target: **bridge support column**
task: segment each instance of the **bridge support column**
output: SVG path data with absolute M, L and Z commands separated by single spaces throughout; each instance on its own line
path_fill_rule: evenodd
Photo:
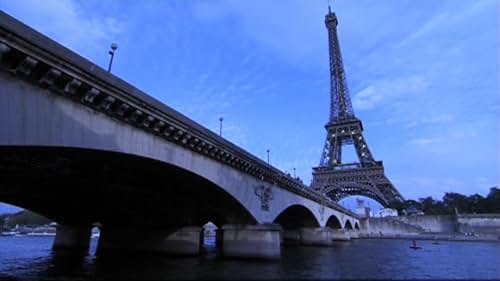
M 198 255 L 203 244 L 203 228 L 195 226 L 190 227 L 185 227 L 171 234 L 167 237 L 163 243 L 166 250 L 166 253 L 184 255 Z
M 345 229 L 332 229 L 332 240 L 337 241 L 348 241 L 350 240 L 350 236 L 349 235 Z
M 136 252 L 150 252 L 183 255 L 199 255 L 202 243 L 202 228 L 194 226 L 190 227 L 185 227 L 176 230 L 170 229 L 144 229 L 140 228 L 136 229 L 116 227 L 108 227 L 104 226 L 99 241 L 97 255 L 109 252 L 117 251 Z
M 332 229 L 328 227 L 321 227 L 319 228 L 300 228 L 300 234 L 301 244 L 308 246 L 332 246 Z
M 353 229 L 351 230 L 346 231 L 346 232 L 350 239 L 355 239 L 359 238 L 359 232 L 356 230 Z
M 300 244 L 301 240 L 301 233 L 300 229 L 291 229 L 287 230 L 283 230 L 283 242 L 286 244 Z
M 56 230 L 56 236 L 53 243 L 52 249 L 57 251 L 58 250 L 62 250 L 75 251 L 83 253 L 88 253 L 91 233 L 91 225 L 62 225 L 58 224 Z
M 228 257 L 262 258 L 267 259 L 279 259 L 281 256 L 281 247 L 280 243 L 282 230 L 280 225 L 274 224 L 262 224 L 258 225 L 224 225 L 219 233 L 221 237 L 218 237 L 222 255 Z
M 360 219 L 360 234 L 363 235 L 369 235 L 371 231 L 369 219 L 367 218 L 364 218 Z

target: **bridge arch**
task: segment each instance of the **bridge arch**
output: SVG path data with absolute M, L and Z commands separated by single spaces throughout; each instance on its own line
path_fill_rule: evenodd
M 355 222 L 354 227 L 357 231 L 358 230 L 360 229 L 359 224 L 358 222 Z
M 81 224 L 99 222 L 105 227 L 111 224 L 148 224 L 157 227 L 179 227 L 187 225 L 200 225 L 210 220 L 219 225 L 230 223 L 254 224 L 258 221 L 239 200 L 211 181 L 199 175 L 172 164 L 145 157 L 111 151 L 68 147 L 0 146 L 0 173 L 2 177 L 2 187 L 0 191 L 0 201 L 34 211 L 48 217 L 61 224 Z
M 17 216 L 21 213 L 28 212 L 29 214 L 30 220 L 34 220 L 38 224 L 48 224 L 56 221 L 48 215 L 43 213 L 42 214 L 43 210 L 36 210 L 18 205 L 13 203 L 12 201 L 8 202 L 4 201 L 0 201 L 0 203 L 3 203 L 15 208 L 16 210 L 1 214 L 0 215 L 4 219 L 0 223 L 0 228 L 1 230 L 5 223 L 9 225 L 6 225 L 11 228 L 20 223 L 24 225 L 26 222 L 26 214 L 22 214 L 18 220 L 12 220 L 12 216 Z
M 331 215 L 328 219 L 326 223 L 326 226 L 334 229 L 341 229 L 342 227 L 342 225 L 338 217 L 334 215 Z
M 24 211 L 28 211 L 37 216 L 41 216 L 51 222 L 59 223 L 56 217 L 54 212 L 50 212 L 36 204 L 23 204 L 24 202 L 18 198 L 8 195 L 10 196 L 0 196 L 0 203 L 4 203 L 13 207 L 19 208 L 19 210 L 7 213 L 1 215 L 5 217 L 9 217 L 20 212 Z M 0 224 L 0 229 L 2 228 L 2 224 Z M 0 188 L 0 194 L 2 189 Z
M 297 204 L 286 207 L 279 215 L 272 221 L 281 225 L 283 229 L 298 229 L 304 227 L 319 227 L 320 225 L 318 221 L 312 212 L 306 207 L 302 205 Z
M 352 224 L 350 220 L 346 220 L 344 225 L 344 229 L 347 229 L 352 230 L 353 228 Z

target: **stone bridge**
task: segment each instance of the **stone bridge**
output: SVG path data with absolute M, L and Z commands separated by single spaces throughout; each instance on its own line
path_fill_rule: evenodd
M 332 240 L 356 237 L 360 224 L 355 214 L 221 137 L 55 42 L 0 11 L 0 201 L 22 207 L 44 215 L 59 223 L 53 248 L 88 249 L 91 226 L 99 225 L 101 229 L 98 251 L 117 250 L 131 250 L 189 254 L 199 253 L 202 237 L 202 225 L 211 220 L 219 227 L 217 241 L 223 255 L 275 258 L 281 255 L 280 244 L 285 241 L 297 241 L 303 244 L 332 245 Z

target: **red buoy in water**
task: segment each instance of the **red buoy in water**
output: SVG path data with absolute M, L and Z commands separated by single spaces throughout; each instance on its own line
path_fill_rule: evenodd
M 416 240 L 413 240 L 413 245 L 409 247 L 416 250 L 416 249 L 420 249 L 422 248 L 416 245 Z

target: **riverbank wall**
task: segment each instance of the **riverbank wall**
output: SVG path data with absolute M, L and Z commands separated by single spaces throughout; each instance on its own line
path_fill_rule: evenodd
M 500 214 L 465 214 L 457 216 L 457 232 L 462 233 L 466 233 L 486 235 L 493 235 L 500 236 Z
M 426 239 L 452 240 L 465 241 L 500 241 L 500 214 L 463 214 L 461 215 L 437 215 L 407 216 L 374 218 L 366 218 L 361 224 L 365 226 L 360 234 L 361 238 L 393 238 Z

